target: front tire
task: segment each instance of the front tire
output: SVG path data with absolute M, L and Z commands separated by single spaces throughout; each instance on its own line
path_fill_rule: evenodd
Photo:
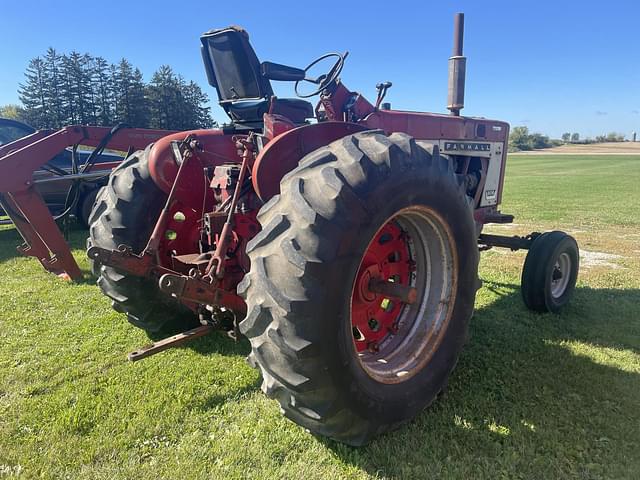
M 526 256 L 521 279 L 521 291 L 524 302 L 528 309 L 539 313 L 547 312 L 558 313 L 570 300 L 575 289 L 579 267 L 579 250 L 575 239 L 562 231 L 554 231 L 541 234 L 533 242 Z
M 399 133 L 387 136 L 377 132 L 365 132 L 348 136 L 306 156 L 281 182 L 281 193 L 262 207 L 259 216 L 263 229 L 248 245 L 252 268 L 239 287 L 247 302 L 248 314 L 239 327 L 253 345 L 249 361 L 262 371 L 264 392 L 278 400 L 286 416 L 311 431 L 353 445 L 364 445 L 374 436 L 407 421 L 431 403 L 449 379 L 465 340 L 479 282 L 477 278 L 478 254 L 472 205 L 450 162 L 433 151 L 433 146 Z M 414 302 L 368 290 L 381 282 L 384 288 L 416 293 Z

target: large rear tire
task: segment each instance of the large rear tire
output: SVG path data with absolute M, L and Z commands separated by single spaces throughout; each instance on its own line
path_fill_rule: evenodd
M 374 436 L 410 420 L 431 403 L 445 385 L 463 347 L 479 283 L 477 278 L 478 254 L 472 205 L 449 160 L 439 156 L 432 146 L 398 133 L 389 136 L 376 132 L 365 132 L 345 137 L 306 156 L 281 182 L 281 194 L 268 201 L 258 215 L 263 229 L 248 245 L 251 269 L 237 290 L 246 297 L 248 312 L 239 328 L 253 346 L 248 361 L 262 372 L 264 393 L 278 400 L 286 417 L 312 431 L 351 445 L 364 445 Z M 405 291 L 405 300 L 370 291 L 372 278 L 384 287 Z
M 110 249 L 117 249 L 120 244 L 131 246 L 134 252 L 139 253 L 146 245 L 161 210 L 166 200 L 166 194 L 157 187 L 151 178 L 148 167 L 149 146 L 146 150 L 133 153 L 111 173 L 107 184 L 99 191 L 89 218 L 90 234 L 88 244 Z M 156 281 L 127 274 L 106 266 L 93 263 L 92 270 L 98 277 L 97 283 L 103 293 L 111 299 L 113 308 L 117 311 L 126 314 L 129 322 L 151 334 L 178 329 L 184 330 L 193 326 L 197 323 L 194 315 L 191 311 L 160 291 Z

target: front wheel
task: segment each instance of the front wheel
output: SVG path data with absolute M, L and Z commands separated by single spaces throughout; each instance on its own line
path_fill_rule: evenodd
M 532 311 L 557 313 L 568 303 L 574 292 L 579 268 L 579 253 L 578 246 L 574 238 L 562 231 L 553 231 L 541 234 L 533 242 L 525 259 L 521 281 L 521 291 L 525 305 Z
M 258 215 L 263 229 L 248 245 L 252 269 L 238 288 L 247 300 L 248 314 L 239 327 L 252 343 L 250 362 L 261 369 L 264 391 L 279 402 L 286 416 L 312 431 L 355 446 L 367 443 L 371 438 L 412 418 L 431 403 L 446 383 L 464 343 L 477 289 L 478 252 L 471 204 L 448 159 L 439 156 L 432 146 L 402 134 L 385 135 L 375 132 L 364 132 L 346 137 L 308 155 L 281 183 L 281 193 L 266 204 Z

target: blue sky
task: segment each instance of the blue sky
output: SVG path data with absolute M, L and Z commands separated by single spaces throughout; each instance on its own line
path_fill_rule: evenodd
M 49 45 L 64 53 L 74 49 L 114 61 L 124 56 L 141 69 L 147 80 L 160 64 L 169 64 L 186 78 L 198 81 L 213 99 L 216 94 L 207 86 L 199 52 L 199 35 L 208 29 L 237 24 L 248 30 L 259 58 L 302 67 L 325 51 L 351 51 L 342 78 L 349 87 L 373 98 L 375 84 L 388 79 L 394 83 L 387 97 L 395 109 L 445 112 L 448 57 L 451 51 L 452 17 L 457 10 L 466 12 L 465 54 L 468 58 L 465 114 L 500 119 L 557 137 L 564 131 L 576 131 L 587 137 L 616 130 L 629 136 L 631 131 L 640 131 L 640 49 L 639 44 L 640 2 L 636 1 L 471 1 L 321 1 L 243 2 L 199 1 L 192 0 L 141 2 L 130 1 L 86 2 L 32 0 L 20 2 L 3 0 L 0 7 L 0 104 L 18 102 L 16 90 L 30 58 L 44 53 Z M 287 83 L 275 87 L 279 96 L 294 96 Z M 224 121 L 223 113 L 215 106 L 214 117 Z

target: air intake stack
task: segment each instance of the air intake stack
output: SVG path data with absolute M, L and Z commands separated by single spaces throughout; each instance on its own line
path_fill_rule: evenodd
M 463 55 L 464 17 L 464 13 L 456 13 L 454 19 L 454 33 L 453 50 L 452 55 L 449 60 L 448 100 L 447 110 L 448 108 L 453 116 L 460 116 L 460 111 L 464 106 L 465 75 L 466 71 L 466 59 Z

